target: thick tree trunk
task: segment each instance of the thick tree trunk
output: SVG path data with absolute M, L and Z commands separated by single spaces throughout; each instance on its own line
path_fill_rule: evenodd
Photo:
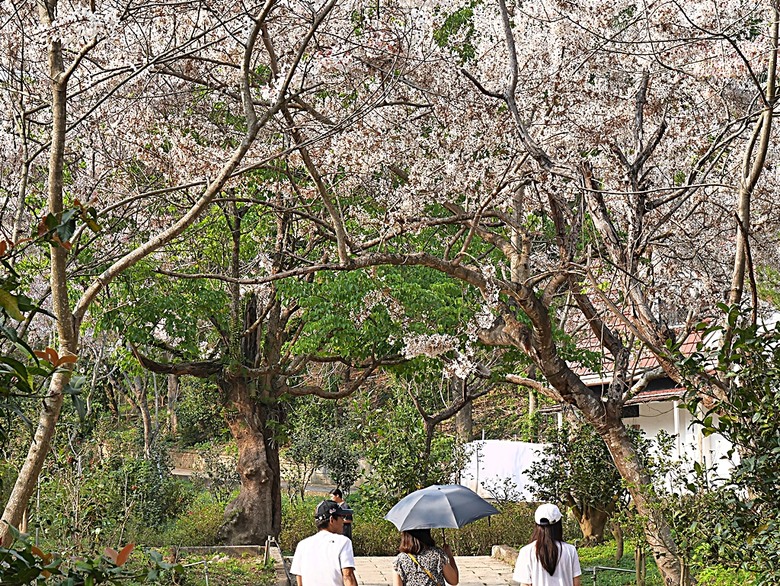
M 228 425 L 238 447 L 238 471 L 241 479 L 240 492 L 236 499 L 227 506 L 225 513 L 225 524 L 221 527 L 219 538 L 230 545 L 263 544 L 269 535 L 277 537 L 281 529 L 281 504 L 280 465 L 277 445 L 266 428 L 264 408 L 253 394 L 245 379 L 220 380 L 220 385 L 228 399 L 227 404 L 231 410 L 228 415 Z
M 640 459 L 622 422 L 612 422 L 608 426 L 602 422 L 602 429 L 597 428 L 605 442 L 621 475 L 627 482 L 628 488 L 639 516 L 645 519 L 644 530 L 646 540 L 662 575 L 670 584 L 683 585 L 687 583 L 676 545 L 672 536 L 670 528 L 659 509 L 647 494 L 651 479 L 640 463 Z
M 609 517 L 608 512 L 586 505 L 579 508 L 580 513 L 577 520 L 584 539 L 588 544 L 598 544 L 604 542 L 604 534 Z

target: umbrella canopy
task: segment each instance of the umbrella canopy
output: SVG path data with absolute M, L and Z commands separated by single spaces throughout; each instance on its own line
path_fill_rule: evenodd
M 401 499 L 387 514 L 384 518 L 390 521 L 401 531 L 434 528 L 459 528 L 478 519 L 498 513 L 499 511 L 469 488 L 459 485 L 433 485 L 414 492 Z

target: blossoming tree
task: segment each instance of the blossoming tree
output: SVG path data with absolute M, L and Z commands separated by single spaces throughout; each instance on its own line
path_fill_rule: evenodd
M 542 377 L 508 377 L 577 408 L 605 441 L 645 523 L 645 535 L 667 583 L 687 583 L 687 568 L 649 485 L 649 477 L 621 420 L 622 405 L 661 372 L 680 381 L 674 353 L 698 320 L 712 315 L 725 290 L 730 303 L 740 303 L 756 264 L 776 264 L 776 220 L 771 195 L 776 187 L 776 150 L 772 141 L 777 33 L 775 6 L 647 4 L 600 2 L 574 3 L 553 1 L 507 5 L 503 2 L 415 8 L 417 64 L 398 87 L 391 107 L 370 113 L 355 127 L 312 149 L 307 165 L 318 186 L 332 198 L 341 212 L 329 220 L 337 262 L 320 262 L 268 278 L 295 276 L 318 270 L 355 270 L 380 264 L 429 267 L 482 292 L 485 308 L 463 327 L 483 344 L 520 350 Z M 611 382 L 602 389 L 584 384 L 581 365 L 565 353 L 563 341 L 585 328 L 607 358 L 600 368 Z M 636 378 L 632 350 L 639 344 L 654 355 L 661 369 Z M 360 13 L 361 30 L 388 30 L 379 6 Z M 400 42 L 385 45 L 387 56 L 399 53 Z
M 50 0 L 40 3 L 12 2 L 1 5 L 0 17 L 3 23 L 2 100 L 4 109 L 13 115 L 2 124 L 0 144 L 4 182 L 3 237 L 14 247 L 30 229 L 48 241 L 51 256 L 28 261 L 49 268 L 48 286 L 33 280 L 32 286 L 56 318 L 57 357 L 64 359 L 44 398 L 34 439 L 1 519 L 18 526 L 48 451 L 79 348 L 79 336 L 90 308 L 118 275 L 184 233 L 210 203 L 237 176 L 259 166 L 287 148 L 270 127 L 293 97 L 303 109 L 307 86 L 291 87 L 314 35 L 333 8 L 334 2 L 314 6 L 291 3 L 281 7 L 272 1 L 248 7 L 242 3 L 210 5 L 199 2 L 174 4 L 66 3 Z M 275 59 L 280 71 L 271 81 L 268 62 Z M 3 543 L 10 538 L 7 523 L 0 526 Z

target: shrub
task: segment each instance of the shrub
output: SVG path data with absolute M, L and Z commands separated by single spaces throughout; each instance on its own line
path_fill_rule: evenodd
M 229 439 L 230 435 L 224 417 L 221 397 L 218 390 L 207 382 L 189 377 L 184 377 L 181 381 L 181 390 L 177 408 L 178 426 L 179 439 L 184 446 L 190 446 L 210 440 Z
M 192 497 L 191 484 L 179 481 L 171 476 L 171 467 L 168 457 L 167 452 L 161 449 L 155 449 L 148 459 L 137 459 L 128 461 L 124 464 L 122 472 L 126 473 L 132 500 L 134 504 L 134 514 L 137 520 L 149 527 L 160 527 L 170 519 L 176 516 L 187 507 Z
M 159 529 L 148 527 L 137 528 L 134 537 L 136 541 L 150 546 L 161 547 L 172 545 L 181 546 L 205 546 L 217 544 L 217 532 L 223 521 L 224 513 L 224 505 L 217 501 L 207 492 L 202 492 L 192 501 L 185 511 Z
M 713 566 L 700 571 L 696 576 L 697 586 L 751 586 L 754 582 L 754 576 L 746 571 L 728 568 L 724 568 L 720 566 Z
M 261 557 L 254 556 L 237 558 L 217 555 L 209 557 L 196 556 L 189 554 L 180 560 L 184 568 L 184 576 L 175 583 L 190 586 L 269 586 L 275 583 L 275 574 L 272 563 L 266 566 Z
M 457 555 L 490 555 L 492 546 L 503 543 L 515 546 L 524 545 L 530 538 L 532 532 L 534 507 L 526 503 L 510 503 L 503 506 L 501 514 L 469 524 L 460 529 L 446 529 L 443 536 L 452 546 Z M 354 509 L 353 532 L 353 546 L 355 555 L 365 556 L 374 555 L 384 556 L 395 555 L 398 551 L 400 534 L 393 524 L 383 519 L 388 509 L 364 501 L 358 492 L 350 498 L 350 506 Z M 315 533 L 313 511 L 319 499 L 308 496 L 304 503 L 288 504 L 283 508 L 282 532 L 280 542 L 284 551 L 293 552 L 298 541 Z M 438 530 L 432 532 L 437 543 L 442 543 L 442 532 Z

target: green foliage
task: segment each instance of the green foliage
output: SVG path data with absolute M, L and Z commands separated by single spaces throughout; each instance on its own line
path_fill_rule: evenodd
M 73 551 L 85 551 L 96 548 L 100 543 L 118 543 L 136 527 L 157 528 L 179 513 L 193 497 L 191 485 L 177 480 L 171 477 L 166 453 L 159 449 L 152 452 L 150 459 L 145 461 L 137 432 L 123 433 L 98 428 L 92 438 L 79 438 L 72 429 L 66 445 L 60 435 L 53 451 L 53 457 L 40 478 L 36 504 L 30 523 L 45 542 L 58 547 L 67 542 Z
M 444 20 L 440 27 L 435 30 L 433 34 L 434 39 L 440 47 L 448 48 L 464 63 L 474 60 L 476 56 L 476 50 L 472 42 L 476 31 L 472 21 L 474 14 L 474 8 L 479 2 L 474 0 L 465 7 L 444 16 Z
M 761 299 L 770 303 L 776 308 L 780 308 L 780 271 L 772 267 L 766 266 L 758 269 L 756 277 L 757 277 L 758 293 Z
M 370 466 L 369 478 L 361 488 L 367 499 L 372 500 L 379 505 L 390 505 L 410 492 L 432 484 L 446 484 L 462 468 L 463 453 L 454 437 L 439 433 L 434 435 L 430 453 L 426 458 L 425 449 L 425 431 L 419 414 L 410 400 L 404 394 L 390 397 L 379 406 L 367 401 L 357 407 L 358 428 L 363 446 L 363 452 Z
M 154 547 L 177 546 L 208 546 L 218 543 L 217 533 L 224 520 L 224 503 L 216 501 L 209 492 L 204 491 L 199 493 L 187 507 L 175 518 L 170 520 L 159 528 L 153 528 L 140 525 L 135 526 L 132 536 L 137 542 Z
M 149 552 L 147 565 L 139 570 L 125 565 L 134 548 L 130 543 L 118 552 L 107 548 L 104 554 L 93 558 L 78 558 L 66 559 L 55 553 L 45 552 L 33 544 L 29 536 L 10 527 L 14 540 L 9 548 L 0 547 L 0 582 L 5 586 L 20 586 L 44 583 L 56 586 L 89 586 L 106 583 L 115 584 L 125 582 L 132 584 L 147 583 L 157 583 L 161 571 L 173 572 L 181 570 L 180 565 L 164 562 L 158 552 Z
M 578 548 L 578 554 L 582 568 L 598 566 L 603 567 L 615 567 L 630 570 L 635 570 L 634 555 L 634 545 L 631 541 L 625 544 L 625 554 L 620 561 L 615 561 L 615 551 L 616 547 L 614 541 L 605 544 Z M 597 578 L 597 586 L 632 586 L 636 583 L 634 573 L 599 571 Z M 663 586 L 663 582 L 655 565 L 649 562 L 647 570 L 646 582 L 647 586 Z M 591 574 L 587 573 L 582 575 L 582 585 L 591 585 Z
M 736 570 L 719 566 L 713 566 L 703 570 L 696 575 L 696 580 L 697 586 L 751 586 L 756 583 L 753 575 L 743 570 Z
M 24 399 L 40 396 L 42 388 L 46 381 L 60 365 L 75 361 L 70 357 L 63 360 L 51 349 L 47 349 L 47 353 L 36 353 L 23 337 L 18 334 L 17 327 L 13 322 L 21 322 L 39 312 L 51 315 L 36 306 L 24 292 L 20 277 L 13 265 L 13 256 L 17 253 L 9 241 L 3 240 L 0 243 L 0 346 L 4 349 L 0 353 L 0 446 L 5 445 L 15 421 L 21 421 L 30 429 L 32 425 L 24 410 Z
M 216 555 L 204 556 L 187 553 L 181 559 L 181 563 L 184 569 L 183 576 L 176 582 L 185 584 L 189 586 L 272 586 L 275 582 L 275 573 L 272 565 L 268 566 L 264 565 L 262 557 L 255 556 L 235 557 Z
M 164 339 L 165 345 L 174 348 L 181 353 L 182 359 L 199 358 L 199 343 L 209 339 L 202 322 L 203 317 L 225 325 L 228 304 L 226 294 L 220 287 L 205 283 L 193 288 L 192 282 L 186 279 L 161 279 L 156 272 L 158 266 L 150 262 L 142 262 L 125 272 L 112 283 L 111 303 L 102 307 L 95 324 L 97 331 L 111 331 L 119 333 L 125 339 L 140 347 L 160 345 L 160 339 Z
M 126 475 L 126 481 L 129 485 L 130 497 L 134 504 L 134 510 L 137 521 L 148 527 L 159 527 L 168 520 L 177 515 L 185 508 L 192 496 L 184 487 L 182 483 L 175 480 L 171 475 L 171 468 L 167 453 L 164 449 L 158 448 L 153 450 L 148 459 L 136 459 L 126 462 L 120 471 Z
M 343 490 L 348 491 L 357 479 L 359 468 L 357 452 L 353 446 L 349 430 L 338 425 L 336 402 L 314 397 L 304 397 L 297 400 L 288 417 L 289 437 L 289 444 L 282 454 L 285 480 L 288 486 L 288 495 L 291 500 L 298 498 L 303 499 L 304 493 L 314 471 L 321 467 L 326 468 L 332 480 Z
M 559 430 L 551 430 L 548 447 L 544 451 L 544 457 L 535 461 L 528 473 L 535 485 L 534 489 L 536 498 L 542 501 L 553 502 L 563 506 L 575 506 L 585 515 L 590 508 L 603 512 L 609 517 L 614 513 L 619 504 L 627 498 L 627 491 L 622 484 L 620 475 L 615 466 L 604 442 L 589 424 L 583 422 L 575 425 L 565 425 Z
M 195 474 L 195 478 L 212 496 L 216 502 L 225 505 L 232 499 L 240 484 L 240 476 L 237 470 L 237 451 L 233 444 L 218 445 L 211 443 L 206 448 L 199 451 L 204 463 L 204 468 L 203 472 Z
M 180 444 L 184 446 L 192 446 L 203 442 L 212 441 L 220 442 L 229 438 L 230 434 L 225 421 L 221 397 L 219 391 L 214 384 L 209 381 L 188 377 L 180 379 L 180 394 L 177 404 L 178 430 Z
M 734 452 L 739 454 L 739 460 L 725 486 L 720 489 L 718 501 L 726 512 L 726 517 L 718 519 L 708 540 L 712 552 L 722 564 L 741 567 L 757 574 L 757 585 L 776 584 L 780 578 L 780 506 L 777 495 L 780 490 L 780 431 L 777 424 L 780 417 L 780 323 L 772 327 L 751 323 L 749 315 L 738 308 L 721 305 L 731 332 L 720 325 L 701 325 L 702 341 L 695 353 L 681 362 L 689 392 L 688 408 L 702 426 L 705 434 L 718 433 L 732 443 Z M 712 377 L 718 377 L 721 388 L 713 392 Z M 722 341 L 714 351 L 709 345 L 714 338 Z
M 360 469 L 358 454 L 354 447 L 349 442 L 348 436 L 343 430 L 337 429 L 333 429 L 330 440 L 331 445 L 334 449 L 326 451 L 323 460 L 323 464 L 331 478 L 337 486 L 348 492 L 358 478 Z
M 374 356 L 388 356 L 400 352 L 404 335 L 459 332 L 478 306 L 477 292 L 463 290 L 459 284 L 435 271 L 422 267 L 408 267 L 402 271 L 395 267 L 376 267 L 378 268 L 330 274 L 318 274 L 313 283 L 289 281 L 278 285 L 286 298 L 296 299 L 305 313 L 302 334 L 294 346 L 297 353 L 327 353 L 363 359 Z

